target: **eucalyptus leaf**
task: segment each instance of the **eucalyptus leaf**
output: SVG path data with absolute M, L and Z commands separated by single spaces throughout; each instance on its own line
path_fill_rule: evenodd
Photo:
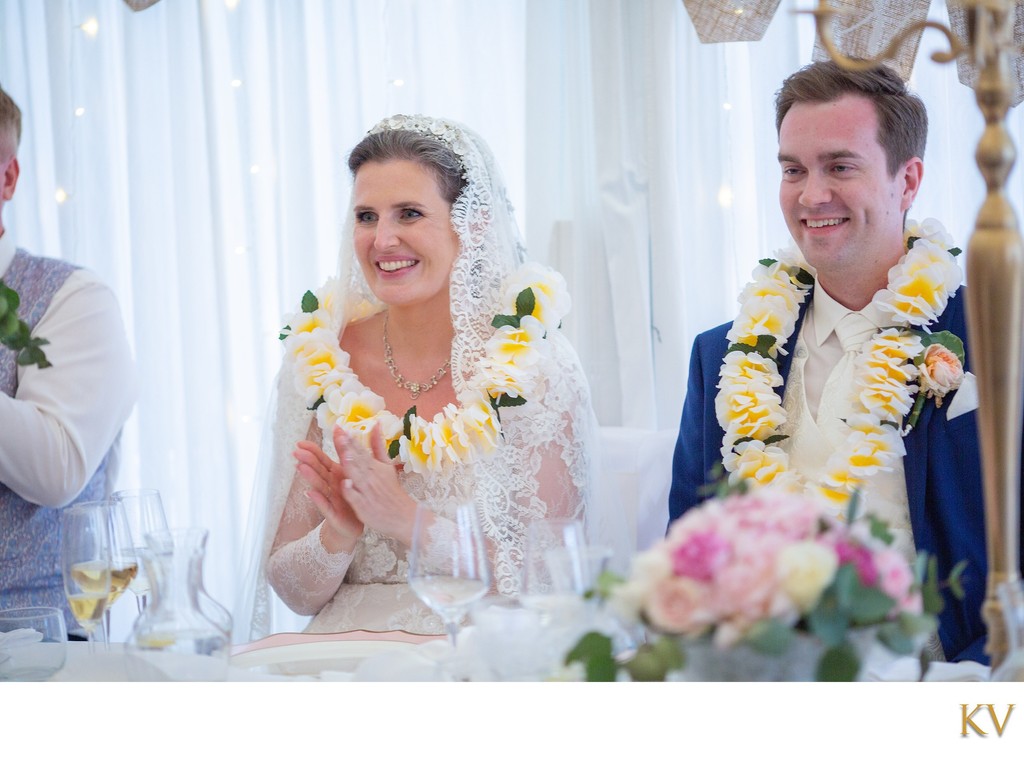
M 830 589 L 822 598 L 817 606 L 808 614 L 807 621 L 811 633 L 818 637 L 827 645 L 837 645 L 843 641 L 849 628 L 849 619 L 845 612 L 838 605 Z
M 776 619 L 770 618 L 753 623 L 744 640 L 752 648 L 761 653 L 771 655 L 780 655 L 787 650 L 795 636 L 794 628 Z
M 913 614 L 906 612 L 902 612 L 899 616 L 897 620 L 901 630 L 904 634 L 910 637 L 916 637 L 932 633 L 937 630 L 938 624 L 936 617 L 932 615 L 924 614 Z
M 944 603 L 939 589 L 938 580 L 937 560 L 933 555 L 927 559 L 927 568 L 925 578 L 921 588 L 923 609 L 926 613 L 937 614 L 942 610 Z
M 652 649 L 656 652 L 660 659 L 665 663 L 667 671 L 677 670 L 681 669 L 685 666 L 686 658 L 684 650 L 676 638 L 669 636 L 662 636 L 654 641 L 651 645 Z
M 823 682 L 849 682 L 855 680 L 860 668 L 860 663 L 856 651 L 851 644 L 845 642 L 827 649 L 819 661 L 816 674 L 816 680 Z
M 873 537 L 887 545 L 892 545 L 895 539 L 886 521 L 879 518 L 873 514 L 868 514 L 868 518 L 870 526 L 870 533 Z
M 848 502 L 847 508 L 846 519 L 847 524 L 854 524 L 858 515 L 858 511 L 861 495 L 859 489 L 855 489 L 852 493 Z
M 597 632 L 587 632 L 566 655 L 565 664 L 580 662 L 584 665 L 587 680 L 591 682 L 615 682 L 618 666 L 612 654 L 612 642 L 610 637 Z
M 898 622 L 888 622 L 879 626 L 877 633 L 877 637 L 880 642 L 896 654 L 907 656 L 912 654 L 915 649 L 914 639 L 906 633 Z
M 848 609 L 853 624 L 862 625 L 872 624 L 884 620 L 889 612 L 895 605 L 896 601 L 880 589 L 875 587 L 867 587 L 858 582 L 852 593 Z

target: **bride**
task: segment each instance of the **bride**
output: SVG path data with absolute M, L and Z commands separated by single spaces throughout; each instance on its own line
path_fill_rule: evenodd
M 456 122 L 419 116 L 395 116 L 377 124 L 351 152 L 352 205 L 343 239 L 339 276 L 307 296 L 281 333 L 286 352 L 278 381 L 272 431 L 263 448 L 267 481 L 258 487 L 253 565 L 237 629 L 251 640 L 274 631 L 272 589 L 291 611 L 312 618 L 305 631 L 400 630 L 418 633 L 442 633 L 440 621 L 407 586 L 407 555 L 417 503 L 427 503 L 440 520 L 468 498 L 477 504 L 493 564 L 494 591 L 516 595 L 527 525 L 538 518 L 565 517 L 584 520 L 590 541 L 610 546 L 622 535 L 608 510 L 597 508 L 591 486 L 597 433 L 588 386 L 574 350 L 558 329 L 570 301 L 560 274 L 524 261 L 525 252 L 503 183 L 488 147 L 476 134 Z

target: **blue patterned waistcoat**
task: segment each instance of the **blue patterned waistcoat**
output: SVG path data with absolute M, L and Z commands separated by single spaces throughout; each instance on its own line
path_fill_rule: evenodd
M 39 506 L 24 499 L 0 482 L 0 608 L 41 605 L 63 608 L 69 631 L 81 629 L 70 613 L 64 594 L 59 560 L 60 548 L 60 509 Z M 33 331 L 48 308 L 53 297 L 77 267 L 63 261 L 33 256 L 19 249 L 3 278 L 5 284 L 17 291 L 20 297 L 19 315 Z M 0 346 L 0 392 L 14 398 L 18 385 L 15 351 Z M 103 499 L 105 495 L 105 483 L 109 451 L 75 502 Z M 56 364 L 59 356 L 47 356 Z M 7 434 L 0 428 L 0 435 Z

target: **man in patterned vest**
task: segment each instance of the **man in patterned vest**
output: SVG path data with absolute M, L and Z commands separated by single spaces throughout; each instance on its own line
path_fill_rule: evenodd
M 19 366 L 13 350 L 0 346 L 0 609 L 41 604 L 64 609 L 69 631 L 80 631 L 65 601 L 59 562 L 60 541 L 59 510 L 71 503 L 100 499 L 109 495 L 116 474 L 119 434 L 134 405 L 136 394 L 135 369 L 115 295 L 91 273 L 63 261 L 31 255 L 16 246 L 0 215 L 0 280 L 20 294 L 19 316 L 34 334 L 49 340 L 44 350 L 51 367 Z M 21 111 L 7 93 L 0 89 L 0 212 L 14 194 L 19 172 L 17 152 L 21 134 Z

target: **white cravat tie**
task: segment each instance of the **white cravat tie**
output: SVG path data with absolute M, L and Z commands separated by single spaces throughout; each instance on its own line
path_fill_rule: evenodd
M 829 375 L 822 392 L 818 415 L 819 421 L 826 419 L 826 414 L 834 418 L 845 418 L 851 409 L 853 388 L 855 361 L 865 343 L 878 329 L 877 325 L 858 312 L 852 312 L 845 315 L 836 325 L 835 332 L 842 346 L 844 353 Z

